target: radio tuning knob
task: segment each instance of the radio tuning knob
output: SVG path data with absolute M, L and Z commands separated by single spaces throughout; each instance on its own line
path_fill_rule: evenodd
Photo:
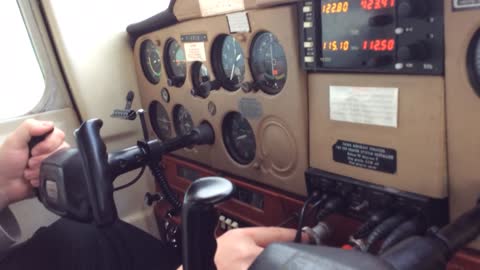
M 400 47 L 397 52 L 399 60 L 405 61 L 412 60 L 423 60 L 429 58 L 429 50 L 427 45 L 423 42 L 417 42 L 419 43 L 414 43 L 409 45 Z
M 425 0 L 400 0 L 400 1 L 398 5 L 398 15 L 401 17 L 423 17 L 427 15 L 428 8 Z

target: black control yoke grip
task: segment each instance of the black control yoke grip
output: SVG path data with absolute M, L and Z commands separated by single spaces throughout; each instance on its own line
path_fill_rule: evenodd
M 76 141 L 84 166 L 84 174 L 90 203 L 92 210 L 95 223 L 101 226 L 113 223 L 118 217 L 113 195 L 114 191 L 113 183 L 114 177 L 109 169 L 107 148 L 100 135 L 100 130 L 103 125 L 102 119 L 93 119 L 85 122 L 75 132 Z
M 233 195 L 235 188 L 233 184 L 228 180 L 220 177 L 208 177 L 195 180 L 186 192 L 185 195 L 182 213 L 182 225 L 183 245 L 182 250 L 183 254 L 183 270 L 212 270 L 216 269 L 214 261 L 214 257 L 217 247 L 215 233 L 215 229 L 218 222 L 218 216 L 213 206 L 228 199 Z

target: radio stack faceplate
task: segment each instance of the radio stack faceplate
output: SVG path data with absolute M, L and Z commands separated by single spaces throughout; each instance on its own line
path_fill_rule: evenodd
M 329 0 L 315 1 L 307 0 L 302 3 L 300 9 L 301 57 L 301 61 L 307 71 L 330 71 L 349 72 L 441 75 L 444 71 L 444 56 L 443 1 L 429 0 Z

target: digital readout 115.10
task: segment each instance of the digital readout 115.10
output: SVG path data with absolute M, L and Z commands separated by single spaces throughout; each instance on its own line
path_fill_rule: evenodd
M 347 40 L 343 41 L 324 41 L 323 44 L 323 50 L 326 51 L 348 51 L 350 48 L 350 42 Z

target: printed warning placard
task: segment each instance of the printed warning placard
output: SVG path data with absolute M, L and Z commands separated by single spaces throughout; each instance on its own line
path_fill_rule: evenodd
M 362 124 L 366 124 L 398 128 L 398 88 L 361 87 L 345 86 L 330 86 L 330 119 L 336 121 L 341 121 Z
M 184 43 L 184 48 L 187 62 L 191 62 L 198 61 L 203 62 L 207 60 L 206 58 L 205 43 L 203 42 L 191 42 L 189 43 Z

